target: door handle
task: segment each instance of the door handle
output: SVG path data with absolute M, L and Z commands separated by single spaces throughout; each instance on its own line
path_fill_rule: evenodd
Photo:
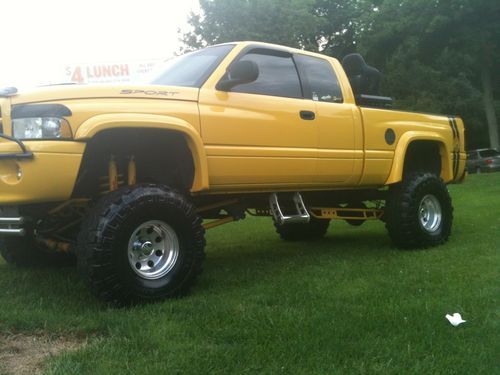
M 315 118 L 315 113 L 311 111 L 306 110 L 302 110 L 301 112 L 300 110 L 300 117 L 304 120 L 314 120 Z

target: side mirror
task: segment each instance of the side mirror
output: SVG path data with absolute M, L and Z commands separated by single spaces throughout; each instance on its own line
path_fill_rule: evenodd
M 242 61 L 240 60 L 231 65 L 227 72 L 224 78 L 216 85 L 216 89 L 222 91 L 229 91 L 233 87 L 240 84 L 250 83 L 255 81 L 259 77 L 259 72 L 258 65 L 253 61 Z

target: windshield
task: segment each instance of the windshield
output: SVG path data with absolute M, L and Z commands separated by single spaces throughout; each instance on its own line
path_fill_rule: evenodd
M 219 46 L 210 47 L 167 60 L 158 70 L 156 75 L 146 83 L 161 85 L 168 85 L 190 87 L 201 87 L 215 69 L 235 45 L 221 45 Z
M 492 157 L 500 155 L 500 151 L 499 153 L 498 151 L 492 149 L 481 151 L 479 152 L 482 158 Z

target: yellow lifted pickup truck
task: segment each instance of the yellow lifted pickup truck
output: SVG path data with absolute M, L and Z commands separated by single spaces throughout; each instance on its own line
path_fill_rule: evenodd
M 148 84 L 116 86 L 56 85 L 19 93 L 14 87 L 0 90 L 1 125 L 0 130 L 0 252 L 7 262 L 19 265 L 67 261 L 76 256 L 80 272 L 94 294 L 104 300 L 124 303 L 162 299 L 186 293 L 202 269 L 206 229 L 244 218 L 245 214 L 272 217 L 278 234 L 285 240 L 310 240 L 324 235 L 331 219 L 345 220 L 356 226 L 367 220 L 383 220 L 394 245 L 400 248 L 424 248 L 444 243 L 451 233 L 453 210 L 446 184 L 462 181 L 465 175 L 464 129 L 461 118 L 391 110 L 391 98 L 378 96 L 379 71 L 367 65 L 359 54 L 350 54 L 340 61 L 320 54 L 257 42 L 238 42 L 213 46 L 169 60 Z

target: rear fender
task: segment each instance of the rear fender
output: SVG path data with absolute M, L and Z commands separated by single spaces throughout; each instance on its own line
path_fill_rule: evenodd
M 432 132 L 410 131 L 403 134 L 400 138 L 395 151 L 393 162 L 389 176 L 385 184 L 393 184 L 402 181 L 405 158 L 409 145 L 414 141 L 431 141 L 436 142 L 439 146 L 439 151 L 441 158 L 441 178 L 446 182 L 452 181 L 453 177 L 452 163 L 450 159 L 451 155 L 450 147 L 447 145 L 446 138 L 437 133 Z

